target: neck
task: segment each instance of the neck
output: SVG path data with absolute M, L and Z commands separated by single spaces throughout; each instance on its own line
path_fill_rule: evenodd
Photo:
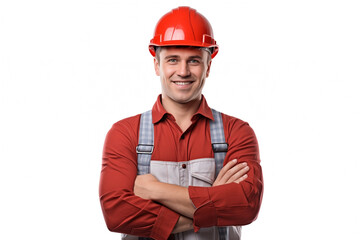
M 165 95 L 162 95 L 162 104 L 166 111 L 174 116 L 175 119 L 180 128 L 184 131 L 191 125 L 191 120 L 192 116 L 196 113 L 200 105 L 201 101 L 201 96 L 199 99 L 195 99 L 189 102 L 185 103 L 179 103 L 174 101 Z

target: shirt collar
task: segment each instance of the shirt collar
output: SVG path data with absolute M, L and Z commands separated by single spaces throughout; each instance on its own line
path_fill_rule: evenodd
M 160 121 L 165 115 L 169 114 L 171 114 L 167 112 L 162 105 L 161 100 L 161 94 L 160 94 L 157 99 L 152 109 L 152 120 L 154 124 Z M 201 103 L 200 104 L 199 108 L 195 114 L 193 116 L 202 115 L 202 116 L 212 120 L 214 120 L 213 115 L 211 109 L 208 105 L 204 96 L 202 95 Z

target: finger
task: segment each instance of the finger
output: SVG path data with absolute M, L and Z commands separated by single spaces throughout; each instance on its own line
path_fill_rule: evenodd
M 220 170 L 219 175 L 222 176 L 230 169 L 236 165 L 237 161 L 237 159 L 234 159 L 230 161 Z
M 235 173 L 230 177 L 226 183 L 230 183 L 235 181 L 242 177 L 243 176 L 249 171 L 249 167 L 247 166 L 246 166 L 242 168 Z
M 232 182 L 239 183 L 245 180 L 248 176 L 246 173 L 245 175 L 244 175 L 238 179 Z
M 235 174 L 239 172 L 241 170 L 245 168 L 246 168 L 247 164 L 245 161 L 244 163 L 242 163 L 238 164 L 227 171 L 224 175 L 222 179 L 224 182 L 224 183 L 228 182 L 231 177 Z
M 226 183 L 222 180 L 227 171 L 232 168 L 232 167 L 236 165 L 237 161 L 237 159 L 232 159 L 234 160 L 229 161 L 220 171 L 214 183 L 214 185 L 218 184 L 219 185 Z

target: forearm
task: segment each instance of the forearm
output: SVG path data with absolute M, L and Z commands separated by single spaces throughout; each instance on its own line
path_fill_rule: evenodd
M 178 213 L 189 218 L 193 218 L 194 213 L 196 209 L 195 208 L 189 196 L 188 188 L 176 185 L 159 182 L 155 182 L 149 190 L 149 199 L 160 203 Z
M 260 179 L 251 179 L 250 177 L 240 183 L 232 183 L 214 187 L 207 188 L 199 187 L 189 187 L 189 193 L 193 203 L 197 208 L 194 214 L 193 221 L 194 219 L 194 226 L 201 227 L 220 226 L 243 225 L 249 224 L 256 219 L 261 203 L 263 185 Z
M 100 201 L 106 223 L 109 230 L 115 232 L 119 232 L 129 234 L 145 236 L 157 239 L 167 239 L 177 222 L 179 217 L 179 214 L 155 202 L 143 199 L 140 198 L 134 195 L 133 191 L 124 185 L 126 178 L 118 176 L 118 171 L 115 171 L 108 167 L 106 167 L 102 170 L 100 185 Z

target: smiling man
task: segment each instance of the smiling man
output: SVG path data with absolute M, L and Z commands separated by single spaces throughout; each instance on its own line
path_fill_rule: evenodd
M 202 92 L 206 79 L 209 75 L 212 61 L 218 52 L 218 46 L 214 39 L 211 26 L 207 19 L 190 7 L 179 7 L 164 15 L 156 26 L 154 36 L 149 45 L 150 52 L 154 57 L 154 68 L 161 81 L 162 91 L 151 111 L 121 120 L 113 125 L 107 135 L 104 147 L 102 169 L 100 183 L 100 200 L 105 220 L 109 230 L 122 233 L 122 239 L 153 239 L 162 240 L 171 239 L 188 240 L 193 239 L 206 240 L 211 239 L 232 240 L 241 239 L 241 226 L 252 223 L 257 217 L 262 200 L 263 183 L 258 146 L 255 134 L 248 123 L 210 108 L 207 104 Z

